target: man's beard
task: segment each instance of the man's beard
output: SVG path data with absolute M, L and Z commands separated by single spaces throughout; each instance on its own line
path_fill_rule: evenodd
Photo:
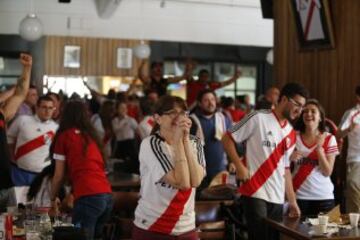
M 294 126 L 298 119 L 298 117 L 293 119 L 291 118 L 290 111 L 286 110 L 283 112 L 283 115 L 287 120 L 289 122 Z
M 215 107 L 213 111 L 209 111 L 205 109 L 201 108 L 201 110 L 202 114 L 208 116 L 214 114 L 216 112 L 216 108 Z

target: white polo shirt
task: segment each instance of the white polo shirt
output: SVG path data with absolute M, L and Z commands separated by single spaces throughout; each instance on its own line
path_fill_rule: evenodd
M 360 162 L 360 127 L 359 127 L 357 128 L 356 128 L 348 134 L 348 144 L 347 159 L 347 163 L 356 162 Z M 359 104 L 354 107 L 354 108 L 347 110 L 343 116 L 341 121 L 339 125 L 339 129 L 343 131 L 344 130 L 350 127 L 351 123 L 355 122 L 356 123 L 360 125 L 360 106 Z
M 36 115 L 32 116 L 22 115 L 15 119 L 15 120 L 7 131 L 7 135 L 8 143 L 12 144 L 16 143 L 15 150 L 15 162 L 18 167 L 25 170 L 33 172 L 39 172 L 51 162 L 47 160 L 49 154 L 49 148 L 51 144 L 53 138 L 59 125 L 52 120 L 48 120 L 43 123 Z

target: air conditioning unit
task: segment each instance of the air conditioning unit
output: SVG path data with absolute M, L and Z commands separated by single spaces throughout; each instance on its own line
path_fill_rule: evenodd
M 109 19 L 114 13 L 122 0 L 95 0 L 96 4 L 97 12 L 99 17 L 103 19 Z

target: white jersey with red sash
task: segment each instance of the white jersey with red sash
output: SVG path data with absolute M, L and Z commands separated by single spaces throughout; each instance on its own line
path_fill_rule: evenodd
M 181 190 L 174 188 L 161 179 L 170 171 L 174 168 L 174 154 L 171 147 L 157 134 L 148 137 L 143 140 L 140 147 L 139 159 L 140 163 L 141 186 L 140 193 L 141 197 L 135 212 L 135 219 L 134 224 L 139 228 L 155 232 L 158 232 L 170 235 L 179 235 L 195 229 L 195 214 L 194 210 L 195 192 L 195 188 L 191 188 L 187 190 Z M 199 163 L 204 166 L 205 172 L 205 161 L 203 151 L 203 147 L 198 138 L 191 136 L 191 140 L 194 152 L 198 158 Z
M 45 167 L 50 164 L 50 161 L 45 161 L 49 155 L 49 148 L 56 131 L 59 125 L 52 120 L 42 122 L 36 115 L 34 116 L 20 115 L 22 116 L 17 117 L 8 130 L 7 135 L 9 145 L 16 143 L 14 160 L 17 166 L 22 169 L 32 172 L 40 172 Z
M 347 163 L 354 162 L 360 162 L 360 128 L 355 128 L 347 135 L 348 137 L 348 143 L 347 159 Z M 345 112 L 339 125 L 339 129 L 343 131 L 344 130 L 348 128 L 349 128 L 352 123 L 360 124 L 360 103 L 353 108 Z
M 294 190 L 298 199 L 309 200 L 321 200 L 334 199 L 333 191 L 334 187 L 329 176 L 327 177 L 322 174 L 319 168 L 319 163 L 318 156 L 316 150 L 316 144 L 309 146 L 304 142 L 300 134 L 298 132 L 297 136 L 296 147 L 297 151 L 301 152 L 303 156 L 307 156 L 295 162 L 293 173 L 293 184 Z M 326 155 L 338 155 L 339 153 L 337 144 L 335 136 L 329 133 L 325 132 L 326 136 L 323 146 Z
M 246 158 L 245 162 L 250 174 L 250 179 L 242 184 L 238 190 L 242 195 L 262 199 L 269 202 L 280 204 L 284 203 L 285 189 L 285 178 L 284 180 L 285 169 L 289 167 L 289 157 L 295 145 L 296 134 L 291 125 L 287 121 L 281 126 L 274 112 L 270 110 L 260 110 L 251 113 L 230 129 L 229 133 L 235 142 L 240 143 L 246 141 Z
M 148 136 L 149 136 L 155 124 L 155 121 L 153 116 L 145 116 L 143 120 L 139 123 L 138 129 L 139 133 L 141 139 L 143 139 Z

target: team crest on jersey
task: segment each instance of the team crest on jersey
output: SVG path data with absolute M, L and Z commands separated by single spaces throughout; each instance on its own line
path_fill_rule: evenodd
M 289 149 L 291 146 L 291 141 L 290 137 L 286 137 L 285 141 L 286 149 Z
M 52 140 L 52 136 L 49 134 L 45 134 L 44 137 L 44 141 L 46 145 L 50 145 Z

